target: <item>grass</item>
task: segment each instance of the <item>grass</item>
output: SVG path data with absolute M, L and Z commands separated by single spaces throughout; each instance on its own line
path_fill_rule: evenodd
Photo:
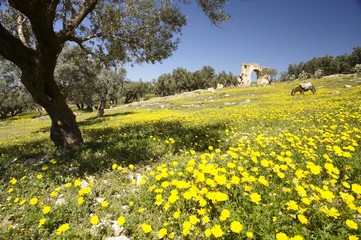
M 360 175 L 361 97 L 360 79 L 352 77 L 340 77 L 311 80 L 318 88 L 316 94 L 290 96 L 290 90 L 300 82 L 276 83 L 265 87 L 230 88 L 187 96 L 156 98 L 139 103 L 119 106 L 105 112 L 105 118 L 97 119 L 95 113 L 77 112 L 77 117 L 85 142 L 84 146 L 72 151 L 63 151 L 54 148 L 49 138 L 50 119 L 37 117 L 33 112 L 0 121 L 0 236 L 5 239 L 104 239 L 120 235 L 134 239 L 357 239 L 361 234 L 361 179 Z M 347 84 L 353 88 L 343 88 Z

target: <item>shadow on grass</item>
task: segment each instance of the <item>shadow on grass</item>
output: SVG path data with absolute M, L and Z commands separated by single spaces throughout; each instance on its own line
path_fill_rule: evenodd
M 168 156 L 176 155 L 188 150 L 193 149 L 198 152 L 207 151 L 209 146 L 220 147 L 218 140 L 223 138 L 220 134 L 224 132 L 225 124 L 206 125 L 201 127 L 193 127 L 185 126 L 180 122 L 176 120 L 172 121 L 160 121 L 155 123 L 139 124 L 117 128 L 111 127 L 87 128 L 82 128 L 85 144 L 74 150 L 56 150 L 49 138 L 42 141 L 30 142 L 5 148 L 0 147 L 0 151 L 3 152 L 5 157 L 0 158 L 2 167 L 1 178 L 8 179 L 12 177 L 16 171 L 19 178 L 22 176 L 24 170 L 20 170 L 19 165 L 26 168 L 28 175 L 31 171 L 40 172 L 43 165 L 49 165 L 48 172 L 55 181 L 59 181 L 71 175 L 75 175 L 80 176 L 97 174 L 109 169 L 114 162 L 125 167 L 130 164 L 143 165 L 148 165 L 160 161 L 163 157 Z M 98 123 L 97 119 L 90 119 L 80 123 L 81 126 L 87 126 Z M 35 159 L 35 163 L 31 164 L 25 164 L 30 159 Z M 54 159 L 58 162 L 55 165 L 50 163 L 50 159 Z M 169 138 L 175 139 L 174 143 L 169 142 Z M 15 163 L 12 159 L 17 159 Z
M 124 116 L 134 114 L 134 112 L 130 112 L 130 111 L 128 112 L 117 113 L 109 114 L 105 113 L 104 116 L 99 118 L 100 117 L 94 116 L 96 117 L 86 118 L 85 120 L 78 122 L 79 126 L 87 126 L 99 123 L 108 121 L 110 117 L 111 118 L 113 117 Z

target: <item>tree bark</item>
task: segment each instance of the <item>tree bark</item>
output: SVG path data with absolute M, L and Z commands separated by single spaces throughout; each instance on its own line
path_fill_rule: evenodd
M 23 69 L 22 78 L 22 82 L 33 97 L 34 101 L 43 107 L 48 114 L 51 120 L 50 137 L 56 147 L 70 149 L 75 148 L 82 144 L 83 141 L 80 130 L 77 124 L 75 116 L 67 104 L 63 95 L 55 82 L 53 75 L 52 67 L 47 65 L 38 64 L 37 66 L 32 66 L 27 69 Z M 38 85 L 42 82 L 45 85 Z M 36 70 L 34 74 L 34 69 Z
M 98 110 L 97 118 L 98 117 L 103 117 L 104 115 L 105 104 L 105 100 L 101 100 L 100 103 Z

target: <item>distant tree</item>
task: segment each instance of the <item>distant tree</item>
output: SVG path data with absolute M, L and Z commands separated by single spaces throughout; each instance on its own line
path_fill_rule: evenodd
M 162 74 L 162 75 L 158 77 L 157 81 L 155 83 L 155 91 L 156 95 L 161 96 L 168 96 L 177 93 L 177 85 L 174 78 L 173 78 L 172 74 Z
M 322 78 L 324 75 L 324 71 L 321 69 L 317 69 L 313 75 L 314 78 Z
M 310 74 L 304 71 L 303 71 L 298 75 L 298 79 L 303 80 L 309 79 L 310 78 Z
M 59 57 L 58 63 L 55 69 L 55 79 L 61 90 L 67 102 L 72 103 L 77 105 L 79 109 L 83 109 L 85 104 L 88 106 L 88 110 L 92 110 L 95 103 L 95 99 L 96 77 L 100 70 L 100 68 L 95 62 L 91 60 L 83 50 L 81 50 L 79 46 L 74 46 L 70 47 L 65 47 Z
M 225 71 L 221 71 L 216 77 L 216 82 L 222 84 L 226 87 L 231 86 L 236 86 L 238 83 L 237 77 L 232 74 L 231 72 L 227 73 Z
M 284 71 L 280 73 L 280 75 L 279 80 L 282 81 L 286 81 L 290 80 L 290 76 L 287 71 Z
M 84 51 L 95 55 L 101 59 L 105 65 L 129 62 L 137 63 L 148 62 L 155 63 L 167 58 L 177 49 L 179 41 L 176 37 L 186 23 L 186 18 L 181 12 L 179 7 L 172 1 L 155 1 L 151 0 L 141 1 L 132 0 L 123 2 L 108 0 L 71 1 L 66 0 L 5 0 L 1 2 L 0 27 L 0 55 L 17 65 L 22 72 L 21 81 L 32 96 L 35 102 L 44 107 L 51 119 L 50 136 L 56 147 L 73 148 L 78 146 L 84 141 L 74 116 L 56 82 L 54 76 L 57 59 L 66 42 L 73 42 L 79 45 Z M 229 15 L 224 11 L 225 0 L 212 0 L 208 1 L 198 0 L 198 4 L 212 22 L 217 25 L 229 19 Z M 180 1 L 188 4 L 191 1 Z
M 310 60 L 306 62 L 302 62 L 297 64 L 290 64 L 288 68 L 288 75 L 291 76 L 293 75 L 298 76 L 303 72 L 315 74 L 317 70 L 322 69 L 323 71 L 323 75 L 341 74 L 345 74 L 352 73 L 352 68 L 357 64 L 361 64 L 361 47 L 356 47 L 350 55 L 347 54 L 334 57 L 329 55 L 321 57 L 315 57 Z
M 14 116 L 32 107 L 33 106 L 33 102 L 30 95 L 23 86 L 20 81 L 20 72 L 18 68 L 9 62 L 0 57 L 0 100 L 1 98 L 0 105 L 0 118 L 5 118 L 9 116 Z
M 354 49 L 353 47 L 353 52 L 351 54 L 349 59 L 351 67 L 353 67 L 357 64 L 361 64 L 361 47 L 355 47 Z
M 335 60 L 337 67 L 336 65 L 337 71 L 337 73 L 341 73 L 346 74 L 352 73 L 352 66 L 354 66 L 351 61 L 351 57 L 352 56 L 344 54 L 346 55 L 341 55 L 336 57 Z
M 125 99 L 124 103 L 126 104 L 135 101 L 139 101 L 144 98 L 146 94 L 150 94 L 152 89 L 152 83 L 140 81 L 138 82 L 126 82 L 124 85 L 123 94 L 125 97 Z
M 98 108 L 98 117 L 102 117 L 104 114 L 105 105 L 107 101 L 117 102 L 119 96 L 121 91 L 124 79 L 125 79 L 126 72 L 123 68 L 119 71 L 109 68 L 103 68 L 99 73 L 96 78 L 94 92 L 93 96 L 94 96 L 93 100 L 99 103 Z
M 269 79 L 268 79 L 270 82 L 274 80 L 277 74 L 278 73 L 276 69 L 267 68 L 263 68 L 265 69 L 262 69 L 261 74 L 265 76 L 269 75 L 267 76 L 269 76 Z
M 189 72 L 184 68 L 178 68 L 174 70 L 173 69 L 172 76 L 176 84 L 176 92 L 192 91 L 191 77 L 191 73 Z
M 356 64 L 352 69 L 352 70 L 357 76 L 361 76 L 361 64 Z
M 206 89 L 210 87 L 216 87 L 216 85 L 215 70 L 210 66 L 204 66 L 202 69 L 197 71 L 193 73 L 193 81 L 192 81 L 194 85 L 192 88 L 193 90 L 200 89 Z

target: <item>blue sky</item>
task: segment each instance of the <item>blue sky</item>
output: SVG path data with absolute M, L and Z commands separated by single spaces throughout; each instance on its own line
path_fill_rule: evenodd
M 207 65 L 213 67 L 218 74 L 222 69 L 235 75 L 240 74 L 240 64 L 245 63 L 255 63 L 275 69 L 279 72 L 287 71 L 288 65 L 307 61 L 313 58 L 328 55 L 336 56 L 351 53 L 354 47 L 361 46 L 361 0 L 257 0 L 251 1 L 229 0 L 226 9 L 231 15 L 231 21 L 221 24 L 221 28 L 214 27 L 201 10 L 195 4 L 182 7 L 188 18 L 188 25 L 183 28 L 180 45 L 172 57 L 164 60 L 162 64 L 141 64 L 134 67 L 126 66 L 128 79 L 135 81 L 150 81 L 165 73 L 171 73 L 175 68 L 182 67 L 193 72 Z

